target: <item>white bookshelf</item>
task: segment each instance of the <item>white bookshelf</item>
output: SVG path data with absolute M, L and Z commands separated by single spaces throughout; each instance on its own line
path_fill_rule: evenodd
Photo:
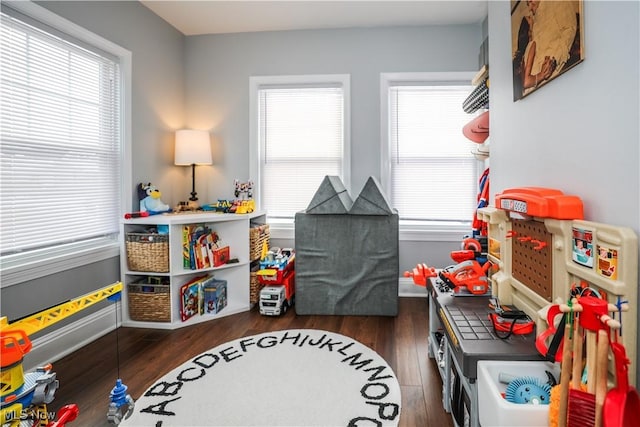
M 121 280 L 123 284 L 122 310 L 123 326 L 165 329 L 174 329 L 250 310 L 250 283 L 249 229 L 253 223 L 264 224 L 266 220 L 266 211 L 257 211 L 249 214 L 193 213 L 164 214 L 132 219 L 122 219 L 121 224 Z M 183 267 L 183 253 L 182 232 L 184 225 L 204 224 L 217 233 L 224 245 L 228 245 L 230 249 L 230 259 L 237 259 L 238 263 L 230 263 L 219 266 L 193 270 Z M 130 319 L 128 285 L 149 276 L 167 278 L 170 285 L 170 321 L 143 321 Z M 216 314 L 195 315 L 183 322 L 180 315 L 180 287 L 194 278 L 205 274 L 212 274 L 215 278 L 227 281 L 227 306 Z M 126 233 L 143 233 L 159 226 L 168 230 L 169 254 L 169 272 L 134 271 L 129 268 L 126 246 Z

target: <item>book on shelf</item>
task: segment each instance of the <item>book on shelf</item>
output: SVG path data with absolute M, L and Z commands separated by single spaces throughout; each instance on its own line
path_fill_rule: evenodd
M 181 320 L 185 321 L 196 315 L 211 314 L 216 314 L 222 310 L 227 304 L 227 281 L 218 279 L 211 275 L 205 275 L 196 277 L 181 286 L 180 295 L 180 308 Z
M 211 277 L 211 278 L 203 282 L 200 287 L 201 293 L 201 305 L 200 314 L 218 314 L 227 304 L 227 280 L 221 280 Z
M 210 276 L 201 276 L 193 279 L 182 285 L 180 291 L 180 308 L 181 320 L 184 321 L 199 313 L 200 309 L 200 284 Z
M 223 246 L 218 234 L 203 224 L 191 224 L 183 226 L 182 235 L 182 240 L 183 268 L 195 270 L 216 267 L 228 262 L 229 254 L 228 246 Z M 226 248 L 226 252 L 222 252 L 227 255 L 222 257 L 220 251 Z

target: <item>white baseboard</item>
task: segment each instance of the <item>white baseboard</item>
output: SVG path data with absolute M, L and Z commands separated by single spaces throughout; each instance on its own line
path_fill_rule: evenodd
M 116 328 L 116 316 L 113 305 L 100 310 L 79 320 L 38 338 L 32 340 L 32 350 L 24 357 L 23 366 L 25 372 L 32 370 L 47 363 L 52 363 L 68 355 L 110 332 Z M 399 297 L 428 297 L 426 288 L 415 285 L 411 278 L 399 277 Z M 118 327 L 121 323 L 121 317 L 118 313 Z M 115 310 L 120 310 L 120 303 Z
M 413 280 L 411 278 L 401 277 L 399 279 L 399 297 L 428 297 L 426 287 L 422 287 L 414 284 Z
M 116 328 L 116 309 L 118 313 L 118 326 L 120 323 L 121 317 L 119 313 L 121 304 L 117 303 L 115 310 L 113 305 L 104 308 L 79 320 L 38 338 L 32 340 L 32 350 L 24 357 L 23 368 L 26 372 L 48 363 L 52 363 L 66 356 L 108 333 Z

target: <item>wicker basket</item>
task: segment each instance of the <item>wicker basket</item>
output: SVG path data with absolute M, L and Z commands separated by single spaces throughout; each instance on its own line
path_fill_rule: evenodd
M 142 321 L 171 322 L 170 294 L 170 286 L 167 284 L 157 284 L 135 283 L 128 285 L 128 300 L 129 316 L 131 320 Z
M 250 262 L 261 258 L 262 248 L 265 242 L 269 245 L 270 232 L 269 231 L 269 224 L 265 224 L 250 228 Z
M 250 304 L 252 307 L 259 302 L 259 298 L 260 290 L 262 289 L 263 285 L 259 282 L 258 277 L 256 272 L 250 272 Z
M 130 232 L 126 234 L 126 248 L 128 267 L 131 271 L 154 272 L 169 272 L 169 236 L 165 234 L 147 233 L 138 233 Z

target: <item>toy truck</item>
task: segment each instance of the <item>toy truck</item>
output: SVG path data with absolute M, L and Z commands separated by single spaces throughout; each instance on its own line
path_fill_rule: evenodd
M 282 280 L 282 284 L 274 284 L 263 287 L 260 292 L 259 306 L 260 314 L 268 316 L 278 316 L 287 312 L 289 307 L 293 306 L 295 297 L 295 271 L 289 271 Z
M 257 273 L 258 279 L 261 284 L 266 285 L 260 290 L 259 305 L 260 314 L 270 316 L 277 316 L 286 313 L 289 307 L 293 306 L 295 299 L 295 276 L 294 265 L 295 255 L 292 249 L 273 248 L 267 252 L 263 251 L 264 254 L 260 262 L 260 269 Z

